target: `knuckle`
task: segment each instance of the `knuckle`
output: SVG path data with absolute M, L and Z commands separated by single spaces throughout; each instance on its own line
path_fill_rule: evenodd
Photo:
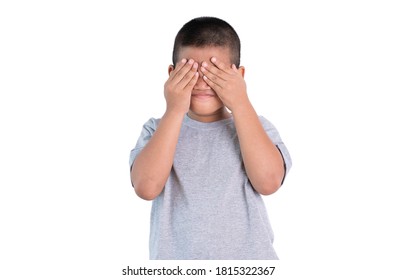
M 197 71 L 191 70 L 193 71 L 189 71 L 185 76 L 186 77 L 184 78 L 189 80 L 193 78 L 196 72 Z
M 195 80 L 193 76 L 188 82 L 189 87 L 190 86 L 195 84 L 196 82 L 196 78 Z

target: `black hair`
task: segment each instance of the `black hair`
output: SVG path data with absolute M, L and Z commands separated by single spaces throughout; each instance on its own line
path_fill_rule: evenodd
M 190 46 L 195 47 L 203 47 L 212 46 L 225 47 L 229 48 L 231 57 L 231 62 L 239 68 L 240 60 L 240 55 L 241 43 L 238 35 L 232 26 L 225 21 L 214 17 L 198 17 L 186 23 L 178 32 L 175 39 L 172 59 L 175 66 L 179 59 L 178 55 L 182 47 Z

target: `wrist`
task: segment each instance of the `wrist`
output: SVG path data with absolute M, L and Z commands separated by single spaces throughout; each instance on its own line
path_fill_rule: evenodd
M 163 118 L 169 118 L 177 120 L 182 119 L 183 119 L 185 115 L 187 112 L 182 111 L 184 110 L 178 110 L 171 108 L 167 108 L 163 116 Z
M 238 103 L 233 106 L 233 108 L 229 108 L 232 112 L 233 115 L 237 115 L 246 114 L 246 113 L 251 111 L 254 110 L 254 109 L 251 103 L 248 98 L 247 99 L 243 101 Z

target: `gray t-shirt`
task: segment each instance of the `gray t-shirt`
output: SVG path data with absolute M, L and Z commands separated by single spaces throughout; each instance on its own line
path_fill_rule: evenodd
M 185 116 L 178 141 L 172 169 L 170 175 L 162 192 L 152 203 L 150 231 L 150 259 L 260 259 L 279 259 L 273 247 L 273 233 L 261 195 L 254 190 L 247 176 L 245 171 L 233 118 L 226 119 L 210 123 L 202 123 Z M 156 129 L 160 119 L 152 118 L 145 123 L 135 148 L 130 152 L 130 168 L 136 157 L 150 139 Z M 259 117 L 262 124 L 270 138 L 280 151 L 284 159 L 286 174 L 291 166 L 290 156 L 275 127 L 263 117 Z

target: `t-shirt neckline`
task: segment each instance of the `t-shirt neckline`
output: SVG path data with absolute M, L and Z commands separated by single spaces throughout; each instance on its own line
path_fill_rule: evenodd
M 231 124 L 233 121 L 233 117 L 228 118 L 217 121 L 211 122 L 203 122 L 197 121 L 189 117 L 188 114 L 185 114 L 183 123 L 191 127 L 202 129 L 210 129 L 222 127 L 226 125 Z

